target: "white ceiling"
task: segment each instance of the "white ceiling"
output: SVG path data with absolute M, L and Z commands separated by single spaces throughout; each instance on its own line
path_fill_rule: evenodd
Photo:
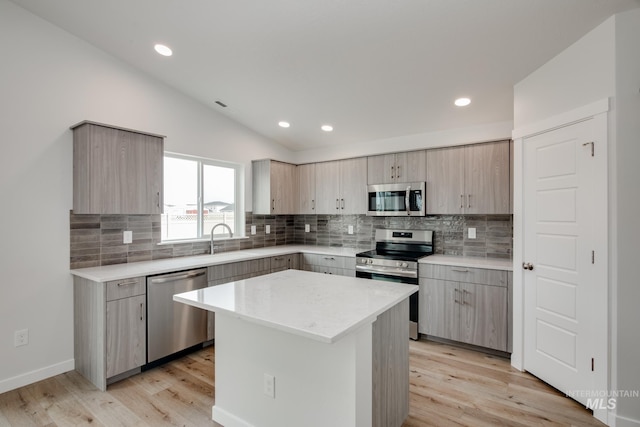
M 513 120 L 513 85 L 615 13 L 640 6 L 640 0 L 187 0 L 11 0 L 17 4 L 239 122 L 261 134 L 295 150 L 394 137 Z M 155 43 L 168 44 L 174 51 L 172 58 L 159 57 L 152 48 Z M 462 96 L 472 97 L 472 105 L 461 109 L 453 106 L 453 99 Z M 319 129 L 323 123 L 333 124 L 335 131 L 327 134 Z M 290 129 L 277 127 L 280 120 L 290 121 Z M 228 105 L 227 109 L 217 106 L 216 99 Z

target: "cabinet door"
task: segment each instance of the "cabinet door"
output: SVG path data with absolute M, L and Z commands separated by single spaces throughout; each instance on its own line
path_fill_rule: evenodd
M 339 198 L 339 170 L 340 168 L 338 160 L 331 162 L 316 163 L 316 214 L 338 214 L 340 209 Z
M 340 214 L 366 214 L 367 208 L 367 158 L 359 158 L 344 160 L 340 161 Z
M 107 302 L 106 347 L 106 377 L 109 378 L 119 374 L 143 365 L 146 361 L 146 295 L 141 295 Z
M 392 183 L 396 181 L 395 153 L 387 155 L 371 156 L 367 158 L 367 184 L 377 184 Z
M 460 290 L 457 282 L 448 281 L 433 279 L 421 279 L 420 283 L 419 320 L 419 332 L 438 337 L 454 340 L 459 340 L 459 327 L 460 305 L 458 302 L 460 299 Z
M 425 150 L 420 150 L 411 152 L 397 153 L 395 156 L 395 168 L 396 182 L 402 183 L 409 182 L 422 182 L 426 181 L 426 154 Z
M 276 214 L 293 214 L 295 207 L 295 200 L 297 192 L 295 174 L 295 165 L 275 161 L 271 161 L 270 182 L 271 204 L 271 213 Z
M 316 202 L 316 164 L 305 164 L 297 166 L 298 186 L 298 205 L 297 214 L 315 214 L 316 212 L 315 206 Z
M 464 189 L 464 147 L 449 148 L 429 150 L 426 153 L 426 168 L 427 178 L 426 183 L 426 212 L 429 214 L 458 214 L 463 213 Z
M 507 288 L 495 286 L 464 283 L 460 283 L 460 289 L 462 296 L 462 310 L 460 314 L 460 341 L 471 344 L 503 351 L 507 351 Z
M 119 131 L 122 142 L 121 161 L 124 165 L 121 184 L 123 189 L 121 195 L 122 213 L 143 213 L 158 214 L 162 212 L 162 208 L 163 158 L 163 142 L 161 138 L 132 132 Z
M 472 145 L 465 147 L 465 186 L 466 192 L 465 213 L 474 214 L 506 214 L 510 213 L 509 156 L 509 141 Z

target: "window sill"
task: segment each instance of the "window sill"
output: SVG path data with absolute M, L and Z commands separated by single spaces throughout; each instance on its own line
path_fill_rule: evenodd
M 168 240 L 157 243 L 158 246 L 176 244 L 192 243 L 205 242 L 209 242 L 212 240 L 209 238 L 198 238 L 194 239 L 186 239 Z M 250 238 L 246 236 L 241 236 L 235 237 L 228 238 L 230 237 L 219 238 L 217 237 L 213 240 L 216 242 L 226 241 L 233 240 L 245 240 Z

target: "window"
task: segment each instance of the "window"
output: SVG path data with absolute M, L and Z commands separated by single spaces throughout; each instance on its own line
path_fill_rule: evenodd
M 208 238 L 213 225 L 222 223 L 227 225 L 235 236 L 244 236 L 243 184 L 243 165 L 202 158 L 169 153 L 164 153 L 164 211 L 161 222 L 161 231 L 162 241 Z M 216 236 L 230 236 L 226 227 L 218 227 L 215 231 Z

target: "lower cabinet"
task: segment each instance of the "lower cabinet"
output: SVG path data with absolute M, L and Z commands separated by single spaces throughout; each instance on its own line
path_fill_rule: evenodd
M 270 271 L 271 273 L 291 269 L 299 269 L 299 264 L 300 254 L 290 254 L 284 255 L 271 257 Z
M 113 380 L 138 372 L 140 367 L 146 363 L 146 284 L 145 277 L 141 277 L 105 282 L 97 282 L 74 276 L 74 349 L 75 369 L 102 391 L 106 390 L 107 384 Z
M 431 336 L 443 338 L 502 351 L 508 351 L 508 335 L 510 331 L 508 317 L 509 310 L 507 281 L 509 276 L 506 271 L 433 265 L 420 265 L 420 309 L 419 332 Z
M 347 257 L 331 255 L 325 255 L 304 253 L 302 256 L 302 270 L 317 272 L 327 274 L 333 274 L 345 276 L 355 277 L 355 257 Z

